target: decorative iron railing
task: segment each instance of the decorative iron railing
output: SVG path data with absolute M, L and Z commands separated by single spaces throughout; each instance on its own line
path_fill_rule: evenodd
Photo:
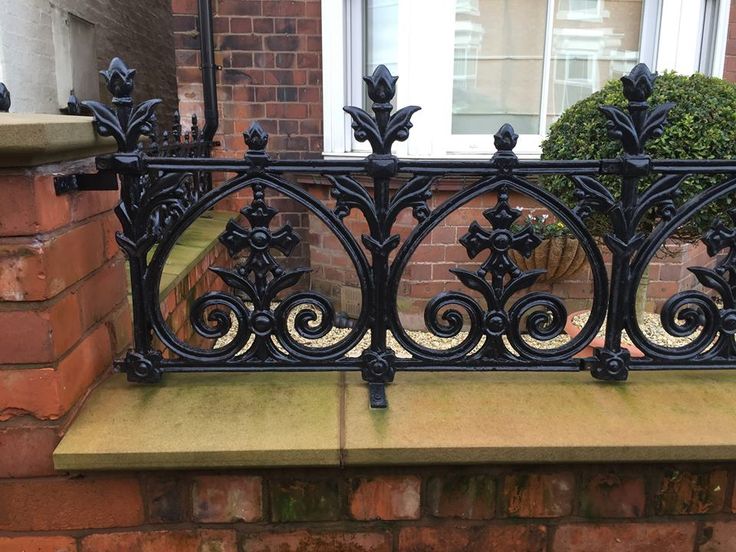
M 108 75 L 117 112 L 98 104 L 88 104 L 95 114 L 97 132 L 117 139 L 120 153 L 98 158 L 98 168 L 119 173 L 122 199 L 116 212 L 123 227 L 117 238 L 130 263 L 135 345 L 117 365 L 131 381 L 155 383 L 168 371 L 360 371 L 369 386 L 371 407 L 386 407 L 385 384 L 393 381 L 396 372 L 423 370 L 476 371 L 488 370 L 573 371 L 587 369 L 599 380 L 625 380 L 631 370 L 736 368 L 736 230 L 717 220 L 703 238 L 711 256 L 728 251 L 714 268 L 690 267 L 702 286 L 721 298 L 719 302 L 698 289 L 671 296 L 661 311 L 661 325 L 671 336 L 692 337 L 685 345 L 672 347 L 653 342 L 641 329 L 635 306 L 635 294 L 648 263 L 669 236 L 700 209 L 736 191 L 736 160 L 654 160 L 645 153 L 647 142 L 663 133 L 671 103 L 650 107 L 647 102 L 657 77 L 642 63 L 622 79 L 628 110 L 604 106 L 610 138 L 620 141 L 624 152 L 619 158 L 598 160 L 521 160 L 513 151 L 518 138 L 510 124 L 503 125 L 494 137 L 497 151 L 488 161 L 399 159 L 391 153 L 394 142 L 408 140 L 416 105 L 392 112 L 397 78 L 381 65 L 365 80 L 373 114 L 356 107 L 346 107 L 357 141 L 367 141 L 374 152 L 363 159 L 309 160 L 272 159 L 266 152 L 268 136 L 256 122 L 243 134 L 248 150 L 244 159 L 168 157 L 135 148 L 140 135 L 147 133 L 156 101 L 131 104 L 132 72 L 120 69 Z M 252 201 L 242 209 L 242 219 L 230 221 L 219 238 L 232 256 L 247 254 L 247 259 L 230 267 L 211 267 L 228 290 L 206 292 L 191 305 L 189 320 L 197 334 L 213 342 L 212 348 L 197 347 L 180 340 L 165 322 L 160 306 L 159 285 L 166 260 L 178 238 L 200 215 L 243 189 L 252 190 Z M 470 292 L 444 291 L 429 301 L 423 314 L 427 330 L 439 338 L 464 337 L 448 348 L 431 348 L 416 342 L 402 325 L 396 300 L 402 275 L 418 246 L 449 214 L 485 194 L 495 196 L 495 206 L 484 212 L 487 223 L 472 222 L 459 242 L 478 265 L 474 271 L 459 267 L 451 271 Z M 590 265 L 593 291 L 591 315 L 578 335 L 553 348 L 534 346 L 562 334 L 567 315 L 563 300 L 548 292 L 529 290 L 544 271 L 522 271 L 512 259 L 512 249 L 528 257 L 541 241 L 531 228 L 513 225 L 520 213 L 508 203 L 510 192 L 526 195 L 546 208 L 580 241 Z M 333 233 L 357 274 L 362 300 L 361 312 L 345 337 L 326 345 L 320 340 L 332 330 L 336 312 L 330 299 L 317 292 L 291 289 L 304 280 L 310 268 L 285 269 L 277 252 L 287 257 L 302 238 L 287 224 L 273 229 L 275 211 L 265 195 L 268 190 L 295 200 Z M 578 204 L 572 209 L 531 178 L 536 175 L 561 175 L 575 182 Z M 723 174 L 724 180 L 689 201 L 677 204 L 678 189 L 689 174 Z M 289 175 L 310 174 L 330 180 L 334 206 L 313 197 Z M 438 179 L 460 175 L 471 181 L 434 209 L 428 202 Z M 612 230 L 603 238 L 612 258 L 609 277 L 600 245 L 585 225 L 593 212 L 608 218 Z M 232 173 L 215 189 L 198 196 L 188 193 L 194 174 Z M 404 241 L 393 231 L 398 214 L 409 208 L 417 224 Z M 353 209 L 366 220 L 369 233 L 354 236 L 343 219 Z M 590 358 L 575 358 L 597 334 L 606 319 L 605 342 Z M 600 182 L 602 174 L 620 177 L 622 192 L 615 194 Z M 633 359 L 621 340 L 623 330 L 645 356 Z M 409 355 L 400 359 L 386 342 L 390 333 Z M 370 333 L 369 343 L 357 358 L 346 354 Z M 652 231 L 640 231 L 645 216 L 656 221 Z M 388 181 L 403 176 L 403 184 L 392 194 Z M 359 177 L 372 179 L 372 186 L 365 186 Z M 163 350 L 153 347 L 155 335 Z

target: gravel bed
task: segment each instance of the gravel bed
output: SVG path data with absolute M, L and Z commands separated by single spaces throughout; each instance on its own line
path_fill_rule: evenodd
M 467 332 L 462 331 L 452 338 L 441 338 L 427 331 L 407 330 L 407 335 L 419 345 L 436 350 L 446 350 L 459 344 L 468 336 Z M 305 339 L 293 330 L 291 334 L 297 342 L 315 348 L 331 346 L 339 342 L 348 336 L 353 329 L 347 328 L 333 328 L 327 335 L 318 339 Z M 524 335 L 524 340 L 532 346 L 541 349 L 552 349 L 563 345 L 569 341 L 569 337 L 564 333 L 556 338 L 546 341 L 538 341 Z M 361 355 L 363 350 L 369 347 L 371 333 L 369 329 L 361 340 L 345 355 L 349 357 L 357 357 Z M 389 330 L 387 337 L 387 345 L 396 352 L 398 358 L 411 358 L 411 354 L 402 347 Z M 229 332 L 215 343 L 215 347 L 221 347 L 230 342 L 233 338 L 237 331 L 237 322 L 233 316 L 233 324 Z M 288 327 L 293 329 L 296 312 L 292 311 L 289 317 Z M 252 342 L 252 337 L 245 345 L 244 350 L 248 348 Z M 485 340 L 481 339 L 475 350 L 479 349 Z M 504 336 L 504 342 L 513 350 Z M 276 340 L 277 348 L 282 349 Z M 319 317 L 315 323 L 319 324 Z
M 666 332 L 662 326 L 659 314 L 646 312 L 638 314 L 638 320 L 642 333 L 652 342 L 659 345 L 673 348 L 685 346 L 698 337 L 698 331 L 687 337 L 675 337 Z M 575 326 L 582 328 L 588 320 L 590 313 L 586 311 L 574 317 L 572 321 Z M 622 343 L 626 345 L 634 345 L 624 329 L 622 333 Z M 596 337 L 603 339 L 605 334 L 606 326 L 605 321 Z
M 677 337 L 669 335 L 662 327 L 659 315 L 652 313 L 644 313 L 639 315 L 640 326 L 644 335 L 654 343 L 663 346 L 674 348 L 686 345 L 697 338 L 698 332 L 688 337 Z M 407 335 L 418 344 L 431 349 L 444 350 L 460 344 L 467 336 L 467 332 L 461 332 L 451 338 L 441 338 L 427 331 L 408 330 Z M 332 346 L 346 338 L 353 329 L 347 328 L 333 328 L 326 336 L 315 340 L 305 338 L 292 331 L 292 335 L 296 341 L 307 346 L 316 348 Z M 524 340 L 533 347 L 540 349 L 550 349 L 562 346 L 569 341 L 569 336 L 564 333 L 548 341 L 539 341 L 524 335 Z M 411 358 L 411 354 L 402 347 L 389 330 L 387 337 L 388 346 L 393 349 L 399 358 Z M 347 352 L 347 357 L 357 357 L 370 345 L 370 329 L 357 345 Z M 237 330 L 237 321 L 233 318 L 233 324 L 229 332 L 215 343 L 215 347 L 221 347 L 232 340 Z M 582 328 L 589 318 L 590 312 L 583 312 L 573 318 L 573 325 Z M 624 330 L 621 343 L 628 347 L 634 344 Z M 296 312 L 291 311 L 288 326 L 293 329 Z M 596 337 L 604 338 L 606 326 L 605 322 Z M 248 348 L 252 342 L 252 336 L 243 349 Z M 483 338 L 475 350 L 483 346 Z M 513 350 L 504 336 L 504 342 Z M 282 348 L 276 340 L 277 348 Z M 320 323 L 318 318 L 315 324 Z

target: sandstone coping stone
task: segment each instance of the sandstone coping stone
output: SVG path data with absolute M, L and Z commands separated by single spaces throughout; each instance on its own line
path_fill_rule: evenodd
M 116 151 L 117 147 L 113 138 L 104 138 L 97 136 L 94 130 L 91 117 L 45 114 L 0 113 L 0 167 L 26 167 L 67 160 L 79 159 Z
M 736 459 L 736 371 L 683 371 L 679 372 L 637 372 L 623 385 L 596 381 L 587 373 L 399 373 L 388 391 L 389 409 L 369 410 L 366 388 L 357 373 L 166 374 L 160 387 L 127 384 L 122 375 L 116 375 L 96 389 L 54 454 L 55 469 L 72 470 L 242 467 L 502 463 L 729 461 Z

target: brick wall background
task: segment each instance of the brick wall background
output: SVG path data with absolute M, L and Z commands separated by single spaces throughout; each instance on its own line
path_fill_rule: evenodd
M 724 67 L 724 73 L 723 78 L 732 82 L 736 82 L 736 3 L 732 3 L 730 10 L 728 33 Z
M 213 272 L 208 269 L 212 266 L 231 268 L 232 261 L 226 248 L 218 242 L 166 295 L 162 296 L 161 305 L 162 315 L 173 332 L 180 340 L 204 348 L 212 348 L 214 341 L 206 339 L 197 334 L 189 319 L 191 307 L 194 301 L 211 291 L 224 291 L 226 286 L 222 280 Z M 160 350 L 164 349 L 163 345 L 156 339 L 153 346 Z M 165 357 L 171 357 L 170 351 L 165 350 Z
M 221 155 L 241 155 L 245 148 L 242 133 L 252 121 L 259 121 L 269 134 L 269 150 L 291 158 L 311 158 L 320 156 L 322 149 L 322 105 L 320 0 L 212 0 L 215 37 L 216 61 L 223 68 L 217 76 L 220 123 L 218 134 L 222 143 Z M 202 99 L 197 11 L 195 0 L 171 0 L 174 19 L 178 88 L 182 113 L 201 111 Z
M 241 157 L 245 149 L 242 132 L 257 120 L 269 134 L 268 150 L 274 156 L 304 159 L 322 157 L 322 122 L 321 37 L 320 0 L 212 0 L 215 37 L 216 61 L 223 69 L 217 73 L 218 106 L 220 122 L 216 139 L 223 145 L 215 150 L 214 155 L 224 157 Z M 195 0 L 171 0 L 174 21 L 178 90 L 181 114 L 203 113 L 197 9 Z M 267 190 L 268 203 L 280 211 L 272 224 L 273 228 L 289 223 L 302 239 L 288 259 L 280 259 L 285 266 L 291 268 L 310 266 L 310 249 L 306 240 L 309 233 L 309 218 L 303 207 L 290 200 Z M 244 190 L 223 201 L 218 209 L 237 211 L 250 202 L 251 193 Z M 309 286 L 309 278 L 304 278 L 300 285 Z
M 131 474 L 89 474 L 82 476 L 0 481 L 0 550 L 11 552 L 25 550 L 62 552 L 173 551 L 265 552 L 286 551 L 355 552 L 485 552 L 491 550 L 512 552 L 730 552 L 736 549 L 736 503 L 733 496 L 734 465 L 552 465 L 545 467 L 496 467 L 490 466 L 323 470 L 259 470 L 224 472 L 150 472 Z

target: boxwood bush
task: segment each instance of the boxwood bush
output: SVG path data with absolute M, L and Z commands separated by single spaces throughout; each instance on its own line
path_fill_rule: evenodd
M 646 152 L 654 159 L 685 159 L 736 158 L 736 85 L 720 79 L 697 74 L 687 77 L 668 71 L 658 77 L 649 103 L 653 106 L 668 101 L 677 103 L 669 115 L 669 122 L 662 137 L 648 142 Z M 542 144 L 542 159 L 587 159 L 614 158 L 622 154 L 621 144 L 606 135 L 606 119 L 598 109 L 598 105 L 616 105 L 624 109 L 627 105 L 619 80 L 611 80 L 599 91 L 569 107 L 550 128 L 548 136 Z M 724 218 L 725 209 L 735 206 L 733 198 L 729 197 L 702 210 L 688 223 L 678 230 L 676 237 L 689 241 L 697 240 L 717 216 Z M 684 202 L 705 189 L 724 179 L 723 175 L 689 177 L 682 183 L 680 201 Z M 542 177 L 542 184 L 570 205 L 575 203 L 573 196 L 574 186 L 571 180 L 561 177 Z M 591 220 L 590 227 L 594 234 L 600 235 L 608 230 L 606 218 L 599 216 Z M 619 177 L 604 176 L 600 179 L 618 196 L 620 185 Z M 641 182 L 640 190 L 653 180 L 655 175 Z M 652 220 L 643 223 L 651 226 Z

